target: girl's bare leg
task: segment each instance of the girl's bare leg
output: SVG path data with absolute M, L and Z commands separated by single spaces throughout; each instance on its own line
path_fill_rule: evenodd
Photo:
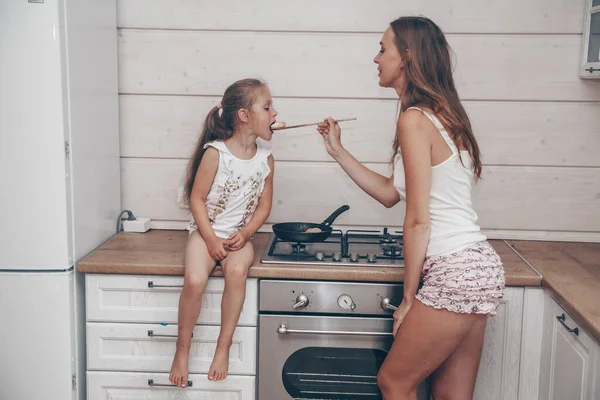
M 188 380 L 188 362 L 191 343 L 191 336 L 200 311 L 202 297 L 210 274 L 217 263 L 210 256 L 205 242 L 197 230 L 192 232 L 188 240 L 185 251 L 185 261 L 184 284 L 179 300 L 178 319 L 178 334 L 176 351 L 169 378 L 172 384 L 186 388 Z
M 232 338 L 241 312 L 245 297 L 246 291 L 246 282 L 248 271 L 254 260 L 254 252 L 252 244 L 247 241 L 243 248 L 235 252 L 230 251 L 227 256 L 221 263 L 224 272 L 225 286 L 221 306 L 221 327 L 214 358 L 209 370 L 208 380 L 222 380 L 226 378 L 228 370 L 229 355 L 229 351 L 232 344 Z
M 469 314 L 461 314 L 426 306 L 416 299 L 398 331 L 392 347 L 381 368 L 378 375 L 378 383 L 385 400 L 417 400 L 417 386 L 434 371 L 453 353 L 472 330 L 480 328 L 481 321 L 486 319 L 487 315 Z

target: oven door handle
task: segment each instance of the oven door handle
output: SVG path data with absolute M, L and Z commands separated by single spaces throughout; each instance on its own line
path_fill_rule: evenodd
M 310 330 L 290 329 L 282 324 L 276 329 L 279 334 L 304 334 L 327 335 L 336 335 L 359 336 L 393 336 L 393 332 L 372 332 L 350 331 L 337 331 L 315 330 Z

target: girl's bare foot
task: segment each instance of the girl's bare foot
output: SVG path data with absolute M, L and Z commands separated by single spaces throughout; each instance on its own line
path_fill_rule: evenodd
M 224 380 L 227 376 L 228 369 L 229 355 L 230 346 L 223 346 L 217 345 L 217 346 L 213 360 L 209 370 L 208 377 L 209 380 L 219 381 Z
M 170 382 L 175 385 L 184 388 L 188 385 L 188 366 L 189 350 L 189 346 L 184 346 L 182 347 L 178 346 L 175 354 L 170 373 L 169 378 Z

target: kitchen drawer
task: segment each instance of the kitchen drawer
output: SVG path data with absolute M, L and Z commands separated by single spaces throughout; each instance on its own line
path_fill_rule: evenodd
M 165 323 L 176 324 L 178 315 L 178 302 L 183 283 L 183 276 L 122 275 L 86 274 L 86 317 L 88 322 L 116 322 Z M 220 314 L 221 300 L 224 287 L 224 279 L 220 277 L 210 277 L 202 302 L 202 307 L 197 324 L 220 325 Z M 256 326 L 257 320 L 257 280 L 251 277 L 247 282 L 246 297 L 238 325 L 249 326 Z
M 225 380 L 217 382 L 209 381 L 206 375 L 190 374 L 189 379 L 192 383 L 191 387 L 184 388 L 155 386 L 150 386 L 149 380 L 152 380 L 152 384 L 170 384 L 167 373 L 142 373 L 120 372 L 107 372 L 93 371 L 87 373 L 87 400 L 171 400 L 175 399 L 198 400 L 255 400 L 255 378 L 250 376 L 228 376 Z
M 169 372 L 176 348 L 177 325 L 143 324 L 109 323 L 87 323 L 87 370 L 135 371 Z M 230 351 L 229 374 L 255 375 L 256 365 L 256 338 L 257 332 L 255 327 L 237 327 L 233 339 L 233 343 Z M 196 326 L 193 332 L 192 345 L 190 352 L 189 365 L 189 373 L 208 373 L 217 343 L 220 327 L 216 326 Z

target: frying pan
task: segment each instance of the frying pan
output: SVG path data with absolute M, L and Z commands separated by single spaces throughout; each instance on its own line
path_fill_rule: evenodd
M 347 205 L 343 205 L 336 210 L 321 223 L 291 222 L 278 223 L 273 225 L 272 229 L 276 237 L 283 241 L 296 242 L 321 242 L 326 240 L 331 235 L 332 231 L 331 225 L 338 216 L 351 208 Z M 304 232 L 310 228 L 317 228 L 321 229 L 321 232 L 309 233 Z

